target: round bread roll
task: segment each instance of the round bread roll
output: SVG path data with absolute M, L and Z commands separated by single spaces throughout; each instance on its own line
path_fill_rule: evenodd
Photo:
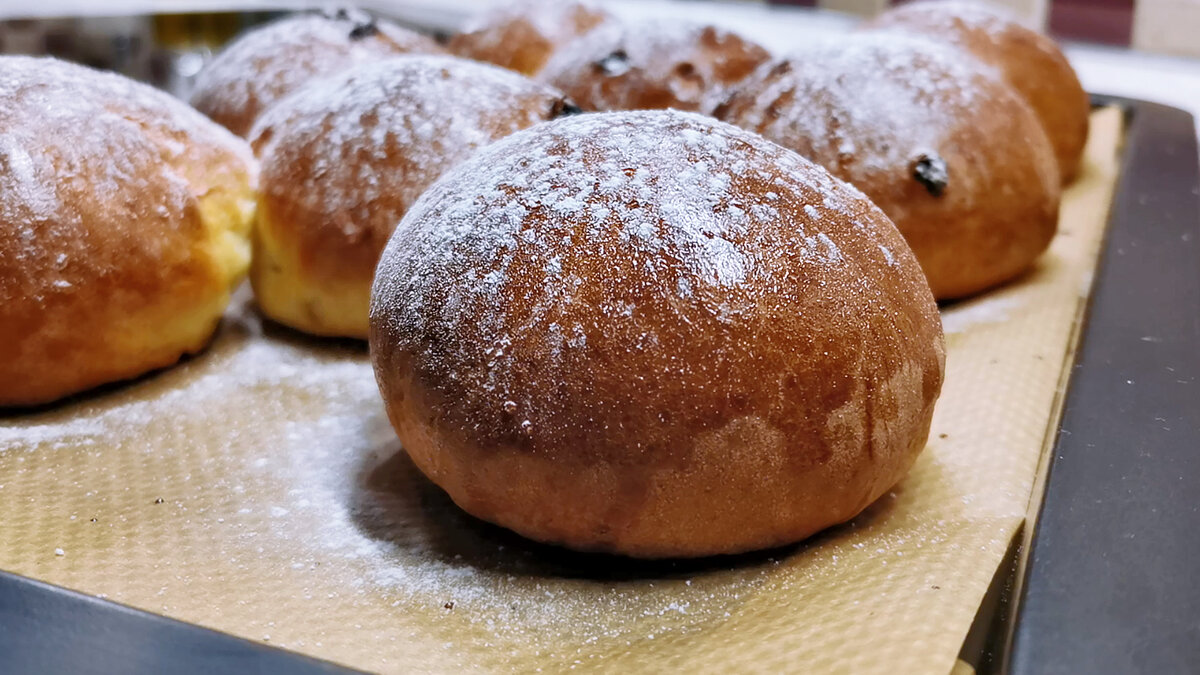
M 944 354 L 939 314 L 918 264 L 891 221 L 859 192 L 804 159 L 755 135 L 695 114 L 669 110 L 576 116 L 536 126 L 485 148 L 435 183 L 410 210 L 384 250 L 373 287 L 370 342 L 373 364 L 391 422 L 415 464 L 467 512 L 539 541 L 641 557 L 703 556 L 770 547 L 795 541 L 855 516 L 903 477 L 924 445 L 943 376 Z
M 999 9 L 957 0 L 935 0 L 904 5 L 885 12 L 869 24 L 873 28 L 892 29 L 920 34 L 957 45 L 996 69 L 997 73 L 1027 101 L 1039 118 L 1053 146 L 1064 184 L 1072 181 L 1077 175 L 1088 132 L 1090 100 L 1070 64 L 1052 39 L 1022 25 Z
M 446 56 L 401 56 L 355 67 L 305 86 L 264 113 L 250 137 L 261 162 L 260 194 L 251 279 L 261 311 L 276 321 L 316 335 L 366 338 L 371 279 L 382 249 L 406 211 L 436 178 L 481 146 L 535 123 L 578 111 L 560 92 L 499 67 Z
M 249 231 L 253 216 L 255 177 L 254 160 L 246 144 L 170 95 L 120 77 L 49 59 L 0 56 L 0 406 L 41 404 L 105 383 L 130 378 L 170 364 L 207 344 L 229 299 L 231 287 L 242 277 L 249 262 Z
M 766 50 L 734 34 L 714 27 L 675 21 L 669 22 L 652 21 L 633 25 L 607 24 L 565 47 L 546 65 L 538 78 L 561 89 L 584 109 L 601 111 L 669 108 L 707 113 L 722 99 L 728 87 L 740 81 L 771 57 Z
M 1055 233 L 1060 192 L 1058 171 L 1050 144 L 1033 111 L 1011 88 L 985 72 L 985 67 L 959 50 L 916 37 L 881 32 L 855 34 L 835 43 L 811 46 L 784 60 L 759 68 L 715 113 L 721 119 L 758 132 L 816 162 L 861 189 L 895 222 L 919 259 L 937 299 L 950 299 L 972 295 L 1025 272 L 1045 249 Z
M 613 19 L 610 15 L 592 2 L 579 2 L 568 0 L 513 0 L 496 4 L 473 19 L 462 32 L 451 39 L 448 46 L 451 52 L 462 57 L 488 62 L 529 75 L 536 75 L 556 51 L 603 23 Z
M 338 72 L 357 63 L 373 61 L 386 56 L 408 53 L 439 53 L 443 51 L 432 39 L 355 10 L 340 9 L 332 12 L 296 14 L 246 33 L 234 41 L 212 60 L 198 76 L 190 101 L 196 108 L 240 136 L 245 136 L 261 113 L 274 103 L 313 78 Z

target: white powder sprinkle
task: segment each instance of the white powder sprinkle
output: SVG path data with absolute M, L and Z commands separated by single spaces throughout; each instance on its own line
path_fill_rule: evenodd
M 960 44 L 965 34 L 958 29 L 964 26 L 980 31 L 994 41 L 998 41 L 1001 35 L 1012 26 L 1025 26 L 1020 18 L 1006 8 L 993 3 L 965 0 L 940 0 L 935 2 L 922 2 L 912 3 L 889 12 L 881 17 L 884 26 L 889 29 L 907 30 L 903 22 L 889 21 L 889 17 L 918 16 L 922 18 L 920 25 L 944 40 Z
M 479 147 L 550 117 L 561 107 L 562 93 L 499 67 L 450 57 L 413 55 L 389 58 L 348 68 L 341 73 L 311 82 L 271 107 L 258 121 L 249 136 L 261 159 L 266 195 L 289 205 L 291 212 L 316 223 L 338 222 L 349 245 L 373 235 L 382 242 L 417 197 L 444 171 L 470 156 Z M 577 207 L 566 200 L 557 207 L 569 212 Z
M 879 250 L 883 253 L 888 264 L 894 266 L 896 262 L 894 255 L 890 249 L 882 244 L 878 245 Z
M 973 326 L 992 323 L 1002 323 L 1020 307 L 1020 298 L 994 294 L 990 294 L 979 298 L 956 303 L 944 308 L 941 313 L 943 329 L 946 334 L 964 333 Z
M 617 334 L 619 347 L 645 353 L 664 349 L 660 326 L 678 326 L 681 332 L 701 321 L 721 323 L 720 330 L 782 307 L 801 307 L 824 284 L 875 288 L 861 264 L 895 275 L 900 267 L 888 265 L 878 246 L 904 247 L 898 232 L 861 194 L 801 157 L 739 129 L 695 114 L 669 110 L 579 115 L 541 124 L 489 145 L 441 178 L 412 206 L 390 240 L 378 266 L 372 296 L 372 321 L 391 343 L 415 356 L 416 364 L 461 391 L 460 400 L 496 415 L 513 399 L 524 416 L 503 421 L 517 432 L 523 419 L 545 434 L 555 434 L 562 422 L 545 406 L 529 406 L 512 395 L 531 388 L 514 380 L 513 358 L 535 361 L 543 382 L 532 389 L 554 389 L 568 363 L 583 363 L 594 348 L 608 349 Z M 748 167 L 770 169 L 746 177 Z M 763 198 L 765 182 L 775 197 Z
M 768 51 L 736 34 L 714 27 L 675 18 L 668 20 L 646 20 L 631 22 L 609 22 L 570 42 L 548 61 L 537 77 L 560 88 L 586 108 L 598 110 L 633 110 L 646 108 L 651 101 L 656 108 L 709 112 L 725 96 L 727 89 L 739 77 L 770 58 Z

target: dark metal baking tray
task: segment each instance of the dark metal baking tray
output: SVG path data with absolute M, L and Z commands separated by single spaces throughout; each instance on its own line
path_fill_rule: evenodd
M 1018 585 L 1015 619 L 1004 666 L 1010 673 L 1200 673 L 1200 467 L 1200 172 L 1194 118 L 1184 111 L 1146 102 L 1125 100 L 1128 121 L 1122 169 L 1111 210 L 1107 236 L 1069 386 L 1032 541 Z

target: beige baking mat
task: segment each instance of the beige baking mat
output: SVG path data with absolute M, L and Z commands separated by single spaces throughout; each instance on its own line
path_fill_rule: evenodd
M 363 669 L 414 672 L 565 670 L 891 672 L 948 673 L 993 574 L 1023 519 L 1049 425 L 1054 422 L 1064 369 L 1098 250 L 1116 171 L 1121 115 L 1110 109 L 1095 114 L 1085 174 L 1065 198 L 1060 235 L 1038 269 L 1018 284 L 946 310 L 948 373 L 929 445 L 909 477 L 855 521 L 792 548 L 706 562 L 648 563 L 574 554 L 530 543 L 464 516 L 414 470 L 389 429 L 362 346 L 312 340 L 260 323 L 242 298 L 211 350 L 179 367 L 42 412 L 0 418 L 0 568 Z

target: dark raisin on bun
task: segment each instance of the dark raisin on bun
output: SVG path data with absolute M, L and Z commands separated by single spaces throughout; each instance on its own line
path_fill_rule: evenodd
M 942 300 L 967 296 L 1012 279 L 1030 268 L 1049 244 L 1057 228 L 1060 182 L 1052 147 L 1033 110 L 1014 91 L 963 51 L 918 37 L 888 32 L 861 32 L 840 40 L 801 48 L 786 59 L 766 65 L 741 84 L 715 112 L 719 118 L 758 133 L 813 160 L 866 193 L 896 223 L 920 261 L 936 297 Z

